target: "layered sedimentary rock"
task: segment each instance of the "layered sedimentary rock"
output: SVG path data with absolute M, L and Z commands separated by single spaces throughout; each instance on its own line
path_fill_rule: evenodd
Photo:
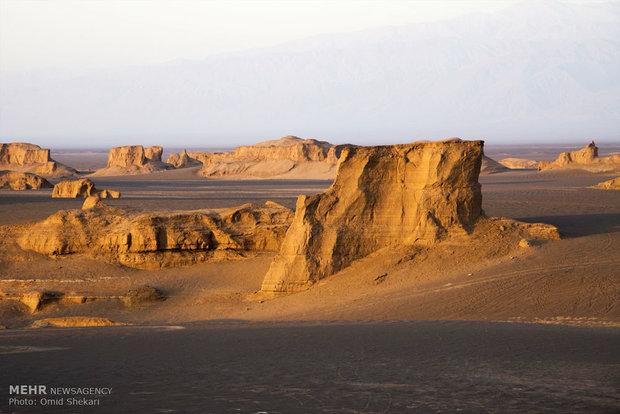
M 526 159 L 518 158 L 505 158 L 501 160 L 500 159 L 499 163 L 510 169 L 538 169 L 539 162 L 535 160 Z
M 592 187 L 598 189 L 611 190 L 620 190 L 620 177 L 616 177 L 616 178 L 605 181 L 597 184 Z
M 324 193 L 313 196 L 299 196 L 294 219 L 287 233 L 280 252 L 271 265 L 262 286 L 262 291 L 293 291 L 303 289 L 320 279 L 337 272 L 356 260 L 382 248 L 395 245 L 419 245 L 430 246 L 451 232 L 467 232 L 482 214 L 480 185 L 478 179 L 483 153 L 483 141 L 463 141 L 455 139 L 441 142 L 422 142 L 402 145 L 349 148 L 341 155 L 338 173 L 333 185 Z
M 35 174 L 29 173 L 10 171 L 0 171 L 0 189 L 25 190 L 47 188 L 53 188 L 52 184 L 45 179 Z
M 480 173 L 484 175 L 505 172 L 509 170 L 507 167 L 494 160 L 490 158 L 483 154 Z
M 620 171 L 620 154 L 616 154 L 603 157 L 599 157 L 598 152 L 598 148 L 593 141 L 580 150 L 569 152 L 561 152 L 555 161 L 540 161 L 538 169 L 542 171 L 556 169 L 581 169 L 593 172 L 607 172 Z
M 42 221 L 29 226 L 17 240 L 21 248 L 52 256 L 76 254 L 80 253 L 133 267 L 144 268 L 154 268 L 184 265 L 211 259 L 241 255 L 249 251 L 277 251 L 292 218 L 292 211 L 278 204 L 269 202 L 261 206 L 249 204 L 230 209 L 165 212 L 141 212 L 125 208 L 117 208 L 98 204 L 95 199 L 92 208 L 81 210 L 62 210 Z
M 76 198 L 81 197 L 85 198 L 94 195 L 97 191 L 92 181 L 88 179 L 80 179 L 76 180 L 68 180 L 59 182 L 53 187 L 52 198 Z
M 203 164 L 199 160 L 193 157 L 185 150 L 177 154 L 172 154 L 166 159 L 166 163 L 171 165 L 175 168 L 185 168 L 201 166 Z
M 76 170 L 54 160 L 50 156 L 50 150 L 42 148 L 37 145 L 26 143 L 0 143 L 0 169 L 21 172 L 27 172 L 47 177 L 69 177 L 76 174 Z
M 206 152 L 194 152 L 177 154 L 168 159 L 173 163 L 183 165 L 185 159 L 189 162 L 203 164 L 199 174 L 208 177 L 265 178 L 275 177 L 282 178 L 301 178 L 330 179 L 334 177 L 338 158 L 341 152 L 347 145 L 333 145 L 327 142 L 310 139 L 303 139 L 293 136 L 287 136 L 277 140 L 266 141 L 252 146 L 241 146 L 229 152 L 212 153 Z
M 161 161 L 163 148 L 159 146 L 144 147 L 140 145 L 115 147 L 110 150 L 108 154 L 108 161 L 106 167 L 95 172 L 93 176 L 130 175 L 141 174 L 164 170 L 172 168 L 173 167 Z

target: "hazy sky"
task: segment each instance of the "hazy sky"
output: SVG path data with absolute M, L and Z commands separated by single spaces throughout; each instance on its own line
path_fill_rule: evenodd
M 510 5 L 515 1 L 357 1 L 343 0 L 321 1 L 208 1 L 122 0 L 50 1 L 0 0 L 0 70 L 18 70 L 43 68 L 52 66 L 77 68 L 163 62 L 178 59 L 200 59 L 212 54 L 268 46 L 325 33 L 349 32 L 368 28 L 445 19 L 472 12 L 486 11 L 492 12 Z

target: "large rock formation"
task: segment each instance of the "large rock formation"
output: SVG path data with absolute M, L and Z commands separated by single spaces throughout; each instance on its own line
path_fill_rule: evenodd
M 538 168 L 540 171 L 555 169 L 581 169 L 593 172 L 607 172 L 620 171 L 620 155 L 616 154 L 603 157 L 599 157 L 598 152 L 598 148 L 593 141 L 580 150 L 569 152 L 564 152 L 560 153 L 557 159 L 553 161 L 540 161 Z
M 29 173 L 9 171 L 0 171 L 0 189 L 25 190 L 47 188 L 52 188 L 52 184 L 43 178 L 35 174 Z
M 607 190 L 620 190 L 620 177 L 616 177 L 616 178 L 611 179 L 597 184 L 591 187 L 593 188 Z
M 509 168 L 490 158 L 483 154 L 481 166 L 480 174 L 485 175 L 499 173 L 509 171 Z
M 505 158 L 501 160 L 500 159 L 499 163 L 510 169 L 538 169 L 539 163 L 538 161 L 534 160 L 518 158 Z
M 454 139 L 441 142 L 421 142 L 402 145 L 352 148 L 346 149 L 341 157 L 337 176 L 332 186 L 322 194 L 299 197 L 293 222 L 287 233 L 279 254 L 273 261 L 262 285 L 262 291 L 293 291 L 301 289 L 344 268 L 356 260 L 382 248 L 394 245 L 432 245 L 450 232 L 466 232 L 482 214 L 480 185 L 478 179 L 483 153 L 483 141 L 463 141 Z
M 163 148 L 159 146 L 144 147 L 141 145 L 114 147 L 109 152 L 107 166 L 99 170 L 92 174 L 94 176 L 134 175 L 154 172 L 172 168 L 173 167 L 161 161 Z
M 248 204 L 240 207 L 217 210 L 179 211 L 171 212 L 141 212 L 125 208 L 117 208 L 101 205 L 95 199 L 91 208 L 83 210 L 61 210 L 42 221 L 27 227 L 18 239 L 18 244 L 24 249 L 52 256 L 82 253 L 128 266 L 142 268 L 154 268 L 184 265 L 206 260 L 243 254 L 248 251 L 277 251 L 292 218 L 292 211 L 278 204 L 269 202 L 262 206 Z
M 76 198 L 81 197 L 85 198 L 95 194 L 97 191 L 92 181 L 88 179 L 80 179 L 76 180 L 61 181 L 54 186 L 52 194 L 52 198 Z
M 287 136 L 280 139 L 267 141 L 250 146 L 241 146 L 229 152 L 212 153 L 208 152 L 195 152 L 174 154 L 167 160 L 175 165 L 182 167 L 203 164 L 199 174 L 208 177 L 266 178 L 331 179 L 335 175 L 337 160 L 341 152 L 347 145 L 333 145 L 327 142 L 310 139 L 303 139 L 293 136 Z
M 197 167 L 202 165 L 202 162 L 197 159 L 193 157 L 184 149 L 183 151 L 177 154 L 172 154 L 166 159 L 166 163 L 171 165 L 175 168 L 182 168 Z
M 27 172 L 47 177 L 69 177 L 76 174 L 76 170 L 57 162 L 50 157 L 50 150 L 42 148 L 37 145 L 26 143 L 0 143 L 0 169 L 21 172 Z

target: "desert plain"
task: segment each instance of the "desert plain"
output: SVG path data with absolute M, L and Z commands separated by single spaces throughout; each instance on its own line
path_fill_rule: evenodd
M 576 145 L 484 146 L 484 156 L 500 162 L 487 172 L 479 141 L 451 141 L 370 148 L 345 148 L 288 137 L 251 147 L 215 155 L 203 150 L 143 148 L 144 156 L 95 150 L 51 150 L 49 157 L 60 166 L 42 170 L 51 187 L 64 180 L 89 179 L 96 189 L 118 192 L 118 199 L 78 187 L 77 198 L 51 197 L 55 189 L 0 190 L 0 326 L 0 367 L 10 382 L 113 387 L 94 412 L 365 412 L 615 412 L 619 411 L 620 311 L 617 305 L 620 283 L 620 191 L 595 187 L 618 176 L 618 144 Z M 6 406 L 8 385 L 3 377 L 1 412 L 67 411 L 67 407 Z M 136 251 L 137 236 L 155 229 Z M 302 146 L 298 153 L 281 149 Z M 115 236 L 122 230 L 130 241 Z

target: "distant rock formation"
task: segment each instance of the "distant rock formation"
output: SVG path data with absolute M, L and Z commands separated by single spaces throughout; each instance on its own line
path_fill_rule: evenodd
M 231 151 L 215 153 L 205 152 L 184 152 L 170 156 L 168 160 L 172 165 L 188 166 L 202 164 L 199 174 L 208 177 L 259 178 L 333 179 L 338 158 L 341 151 L 349 145 L 333 145 L 327 142 L 310 139 L 303 139 L 293 136 L 286 136 L 277 140 L 266 141 L 250 146 L 241 146 Z
M 76 198 L 81 197 L 85 198 L 89 196 L 94 195 L 97 191 L 92 181 L 86 178 L 82 179 L 62 181 L 54 186 L 52 193 L 52 198 Z
M 37 145 L 26 143 L 0 143 L 0 169 L 21 172 L 27 172 L 46 177 L 53 177 L 57 178 L 74 176 L 78 171 L 56 161 L 51 158 L 49 149 L 44 149 Z
M 620 190 L 620 177 L 616 177 L 616 178 L 611 179 L 597 184 L 591 187 L 593 188 L 607 190 Z
M 540 161 L 538 168 L 540 171 L 556 169 L 581 169 L 593 172 L 607 172 L 620 171 L 620 155 L 616 154 L 603 157 L 599 157 L 598 152 L 598 148 L 593 141 L 580 150 L 569 152 L 564 152 L 560 153 L 557 159 L 553 161 Z
M 483 154 L 480 172 L 481 175 L 485 175 L 499 173 L 509 171 L 509 168 L 490 158 Z
M 534 160 L 518 158 L 505 158 L 501 160 L 500 159 L 499 163 L 510 169 L 538 169 L 539 163 L 538 161 Z
M 202 261 L 234 257 L 253 251 L 278 251 L 292 217 L 292 211 L 272 201 L 261 206 L 248 204 L 230 209 L 162 212 L 141 212 L 130 209 L 99 205 L 95 198 L 93 207 L 83 210 L 61 210 L 42 221 L 26 227 L 17 241 L 21 248 L 52 256 L 80 253 L 132 267 L 151 269 L 155 268 L 186 265 Z
M 54 187 L 47 180 L 35 174 L 22 172 L 6 171 L 0 171 L 0 189 L 23 190 L 50 188 Z
M 313 196 L 299 196 L 294 219 L 279 254 L 273 261 L 262 285 L 262 291 L 293 291 L 303 289 L 309 285 L 344 268 L 354 261 L 382 248 L 392 245 L 410 244 L 431 245 L 449 232 L 468 230 L 482 214 L 480 185 L 478 179 L 483 153 L 483 142 L 454 140 L 439 142 L 423 142 L 401 145 L 351 148 L 344 151 L 341 158 L 337 176 L 333 184 L 326 192 Z
M 190 156 L 185 149 L 183 151 L 177 154 L 172 154 L 166 159 L 166 163 L 172 165 L 173 167 L 178 169 L 181 168 L 197 167 L 202 165 L 202 162 L 197 159 Z
M 109 152 L 107 166 L 99 170 L 91 175 L 96 176 L 136 175 L 171 169 L 173 167 L 161 161 L 163 148 L 159 146 L 144 147 L 141 145 L 114 147 Z

